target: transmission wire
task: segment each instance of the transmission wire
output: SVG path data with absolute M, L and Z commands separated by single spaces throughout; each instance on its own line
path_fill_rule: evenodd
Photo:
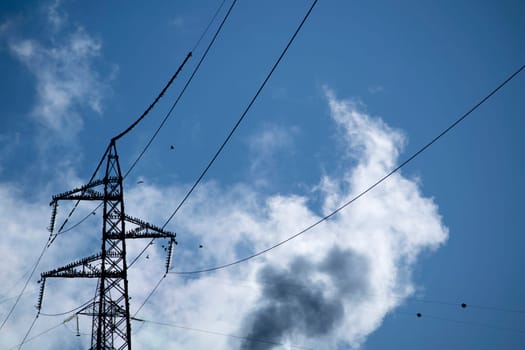
M 273 341 L 236 335 L 207 330 L 185 326 L 173 324 L 173 323 L 154 321 L 145 319 L 133 318 L 135 320 L 141 322 L 176 328 L 198 332 L 234 338 L 242 340 L 246 340 L 251 342 L 255 342 L 268 344 L 272 345 L 283 346 L 292 349 L 301 349 L 312 350 L 314 349 L 299 346 L 287 345 Z
M 51 327 L 38 334 L 26 339 L 26 340 L 8 349 L 9 350 L 13 350 L 20 347 L 20 346 L 33 340 L 41 336 L 46 334 L 55 329 L 61 326 L 66 321 L 64 321 Z
M 193 191 L 203 178 L 231 138 L 247 114 L 277 67 L 285 55 L 314 8 L 318 1 L 319 0 L 314 0 L 302 20 L 289 40 L 287 44 L 265 78 L 255 94 L 252 98 L 236 123 L 226 138 L 201 174 L 171 215 L 162 227 L 164 229 L 189 197 Z M 155 287 L 143 302 L 139 310 L 144 306 L 166 276 L 165 274 L 159 281 Z M 136 256 L 129 266 L 131 267 L 147 249 L 154 240 L 153 238 L 144 248 L 139 255 Z M 235 1 L 233 1 L 232 8 L 235 3 Z
M 39 257 L 29 277 L 26 281 L 22 290 L 19 294 L 8 314 L 0 326 L 0 330 L 2 329 L 16 307 L 29 282 L 40 262 L 45 252 L 54 241 L 57 236 L 63 233 L 68 232 L 82 223 L 96 210 L 103 204 L 101 203 L 95 209 L 77 223 L 65 230 L 63 229 L 79 205 L 80 200 L 77 200 L 75 204 L 60 227 L 56 234 L 50 236 Z M 173 105 L 155 133 L 137 159 L 123 177 L 123 180 L 129 173 L 140 159 L 160 130 L 161 129 L 193 78 L 208 52 L 214 42 L 237 0 L 234 0 L 224 19 L 221 23 L 212 40 L 179 96 Z M 116 141 L 125 135 L 138 125 L 151 110 L 164 94 L 182 69 L 185 64 L 192 55 L 192 52 L 190 51 L 183 62 L 153 102 L 143 113 L 139 118 L 132 123 L 129 127 L 119 134 L 112 138 L 112 141 Z M 197 48 L 225 3 L 225 0 L 223 0 L 194 46 L 192 51 Z M 99 162 L 95 170 L 88 183 L 94 179 L 109 150 L 109 146 Z M 31 326 L 20 345 L 19 349 L 21 348 L 38 317 L 37 315 Z
M 206 34 L 218 15 L 220 11 L 224 5 L 226 1 L 227 0 L 223 0 L 217 9 L 212 17 L 209 21 L 206 27 L 201 34 L 201 35 L 192 49 L 192 51 L 195 51 L 196 49 L 200 44 Z
M 111 139 L 111 142 L 114 142 L 124 136 L 128 133 L 140 123 L 153 108 L 162 97 L 171 85 L 181 71 L 184 66 L 192 55 L 191 50 L 187 55 L 182 63 L 177 70 L 172 76 L 168 82 L 164 87 L 156 98 L 137 120 L 136 120 L 126 129 Z
M 70 310 L 63 312 L 51 314 L 47 313 L 40 312 L 40 315 L 52 317 L 61 316 L 77 311 L 82 308 L 83 308 L 91 303 L 95 301 L 96 297 L 93 297 L 93 298 L 74 308 Z
M 448 300 L 427 299 L 411 295 L 405 296 L 394 293 L 384 294 L 378 294 L 362 292 L 353 292 L 351 296 L 358 297 L 368 297 L 385 299 L 388 298 L 394 298 L 402 301 L 441 305 L 445 306 L 466 308 L 473 309 L 479 309 L 485 311 L 493 311 L 509 313 L 525 314 L 525 310 L 512 308 L 468 303 L 468 300 L 462 300 L 462 302 L 455 302 Z M 309 286 L 293 283 L 275 283 L 260 281 L 257 282 L 243 279 L 229 277 L 227 278 L 221 278 L 211 274 L 208 278 L 221 282 L 237 286 L 241 285 L 245 285 L 246 288 L 252 288 L 257 285 L 276 286 L 289 288 L 288 292 L 293 294 L 296 289 L 307 289 Z M 183 279 L 188 277 L 181 275 L 175 275 Z M 465 302 L 465 306 L 461 305 Z
M 145 305 L 147 302 L 159 287 L 161 283 L 167 275 L 167 273 L 165 273 L 159 280 L 156 284 L 154 288 L 152 289 L 148 295 L 144 300 L 140 306 L 134 314 L 133 316 L 134 318 Z
M 525 330 L 521 329 L 507 327 L 490 324 L 483 323 L 472 321 L 459 320 L 440 316 L 436 316 L 431 314 L 427 314 L 423 312 L 413 313 L 406 312 L 402 311 L 396 311 L 396 313 L 402 314 L 410 316 L 415 316 L 422 319 L 426 318 L 448 322 L 453 323 L 473 326 L 494 329 L 494 330 L 505 331 L 520 333 L 524 334 Z
M 218 149 L 201 174 L 168 219 L 163 226 L 163 229 L 169 223 L 189 197 L 208 171 L 220 154 L 235 132 L 243 120 L 262 91 L 285 55 L 309 16 L 318 1 L 319 0 L 314 0 L 309 9 L 285 47 L 255 94 L 252 98 L 236 123 L 226 138 Z
M 81 199 L 77 200 L 75 204 L 62 224 L 57 232 L 54 236 L 49 243 L 49 245 L 51 245 L 58 235 L 71 230 L 73 228 L 78 226 L 78 225 L 86 220 L 88 216 L 84 218 L 78 223 L 69 228 L 64 231 L 63 231 L 66 224 L 73 214 L 77 208 L 80 202 L 80 200 Z M 93 173 L 88 182 L 89 183 L 91 183 L 94 179 L 100 168 L 105 158 L 109 151 L 109 146 L 108 146 L 102 156 Z M 100 205 L 96 208 L 98 209 L 101 205 Z
M 34 319 L 26 333 L 21 343 L 19 344 L 18 349 L 19 350 L 21 349 L 23 345 L 26 341 L 26 340 L 35 324 L 38 318 L 39 314 L 37 313 Z
M 26 280 L 22 289 L 18 295 L 17 296 L 15 302 L 10 309 L 8 313 L 0 326 L 0 330 L 4 327 L 6 323 L 14 311 L 26 289 L 33 275 L 37 268 L 47 249 L 51 236 L 50 236 L 48 240 L 45 244 L 31 271 L 31 272 Z
M 230 267 L 252 259 L 268 252 L 294 239 L 312 229 L 332 217 L 357 200 L 362 197 L 398 171 L 422 153 L 466 118 L 473 112 L 522 71 L 525 67 L 525 64 L 513 73 L 480 101 L 471 108 L 459 118 L 435 137 L 429 142 L 392 170 L 356 196 L 333 211 L 297 233 L 265 249 L 253 254 L 229 263 L 199 270 L 189 271 L 174 271 L 170 273 L 181 275 L 196 274 L 214 271 Z
M 74 212 L 78 205 L 80 201 L 79 199 L 75 205 L 66 218 L 60 228 L 57 234 L 53 234 L 53 232 L 51 232 L 49 237 L 34 265 L 32 270 L 25 283 L 21 291 L 18 295 L 13 305 L 5 318 L 0 326 L 0 332 L 14 311 L 26 289 L 29 283 L 44 255 L 47 250 L 53 242 L 57 235 L 58 235 Z M 95 170 L 88 183 L 92 181 L 96 175 L 104 159 L 107 152 L 107 150 L 101 159 L 98 164 Z
M 188 80 L 181 91 L 162 121 L 143 149 L 127 171 L 124 176 L 124 179 L 132 171 L 157 136 L 160 131 L 163 127 L 170 116 L 172 112 L 184 94 L 207 55 L 219 34 L 224 24 L 228 18 L 237 0 L 234 0 L 231 5 L 226 14 L 215 33 L 212 39 L 208 45 L 203 55 L 194 69 Z
M 188 54 L 186 58 L 178 69 L 154 101 L 137 120 L 133 123 L 125 130 L 113 138 L 116 140 L 123 136 L 132 129 L 149 113 L 152 108 L 164 94 L 186 62 L 199 45 L 215 19 L 222 8 L 226 0 L 223 0 L 222 2 L 208 23 L 205 29 L 201 34 L 199 38 L 196 43 Z M 77 223 L 67 229 L 63 230 L 63 229 L 69 218 L 70 218 L 77 207 L 80 201 L 79 199 L 72 210 L 69 214 L 65 221 L 61 226 L 59 230 L 56 235 L 68 232 L 78 226 L 90 217 L 91 213 L 87 215 Z M 107 153 L 107 149 L 97 167 L 95 173 L 92 177 L 89 182 L 91 182 L 98 171 Z M 131 170 L 130 168 L 123 178 L 124 180 Z M 94 209 L 94 211 L 101 207 L 102 203 Z
M 224 24 L 228 18 L 235 5 L 238 0 L 234 0 L 230 6 L 225 16 L 216 31 L 212 39 L 208 45 L 203 55 L 186 83 L 184 87 L 159 126 L 146 145 L 142 151 L 127 171 L 124 176 L 125 177 L 128 175 L 140 160 L 160 131 L 176 106 L 188 87 L 208 53 L 210 49 L 214 43 L 220 32 Z M 153 238 L 143 249 L 131 262 L 127 267 L 130 267 L 140 258 L 155 239 Z M 161 227 L 164 229 L 170 220 Z

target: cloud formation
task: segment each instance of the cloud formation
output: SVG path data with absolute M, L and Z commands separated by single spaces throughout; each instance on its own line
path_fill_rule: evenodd
M 414 292 L 415 287 L 410 274 L 421 252 L 435 249 L 446 241 L 449 232 L 442 223 L 437 206 L 431 198 L 423 197 L 418 182 L 397 173 L 380 186 L 330 220 L 297 239 L 255 260 L 214 276 L 202 275 L 195 279 L 183 280 L 174 276 L 157 299 L 166 301 L 183 295 L 193 301 L 187 309 L 184 305 L 164 309 L 166 319 L 173 315 L 184 324 L 198 324 L 205 328 L 248 337 L 245 341 L 233 340 L 222 344 L 193 339 L 177 343 L 195 349 L 205 348 L 213 343 L 215 348 L 272 349 L 276 344 L 299 345 L 317 349 L 335 349 L 343 343 L 356 349 L 365 341 L 367 336 L 380 326 L 384 318 Z M 323 199 L 322 213 L 315 213 L 308 205 L 308 198 L 301 196 L 264 195 L 245 185 L 223 190 L 209 182 L 179 215 L 177 230 L 213 248 L 196 256 L 190 251 L 180 251 L 176 263 L 181 270 L 224 263 L 265 248 L 295 233 L 356 195 L 392 169 L 398 161 L 405 139 L 401 132 L 390 127 L 380 119 L 365 114 L 355 102 L 337 99 L 334 93 L 327 90 L 326 95 L 332 120 L 337 124 L 344 147 L 341 156 L 343 172 L 323 177 L 318 187 Z M 245 287 L 238 284 L 239 280 L 249 283 L 252 289 L 247 295 Z M 232 283 L 226 287 L 217 284 L 217 278 Z M 209 290 L 213 290 L 214 298 L 207 297 Z M 147 332 L 138 337 L 147 340 Z M 174 191 L 163 195 L 178 196 Z M 141 212 L 148 211 L 147 207 L 141 207 Z M 241 244 L 245 249 L 236 249 Z
M 414 292 L 415 286 L 411 274 L 421 252 L 436 249 L 446 241 L 448 233 L 433 199 L 422 195 L 419 182 L 397 173 L 365 196 L 329 220 L 300 237 L 256 259 L 216 273 L 183 277 L 169 274 L 159 289 L 136 317 L 147 321 L 133 321 L 133 343 L 136 348 L 247 349 L 273 349 L 279 344 L 316 349 L 337 349 L 343 346 L 359 348 L 370 334 L 380 327 L 384 318 Z M 326 95 L 331 121 L 337 125 L 342 145 L 339 172 L 322 177 L 315 188 L 323 199 L 320 213 L 311 208 L 308 196 L 268 194 L 249 184 L 238 184 L 225 188 L 211 181 L 202 184 L 168 228 L 177 232 L 180 243 L 175 252 L 174 265 L 176 270 L 189 270 L 226 263 L 267 247 L 296 233 L 356 195 L 389 171 L 397 163 L 406 139 L 401 131 L 392 128 L 379 118 L 370 116 L 355 102 L 339 99 L 328 89 Z M 26 266 L 16 253 L 26 245 L 28 261 L 40 249 L 33 236 L 22 236 L 18 233 L 46 226 L 36 202 L 30 203 L 5 190 L 0 205 L 33 212 L 38 221 L 27 223 L 10 212 L 0 214 L 2 222 L 8 223 L 9 234 L 3 236 L 2 246 L 12 248 L 5 251 L 0 266 L 7 266 L 4 261 L 15 267 L 0 271 L 6 279 L 11 279 Z M 146 183 L 126 189 L 125 199 L 127 212 L 159 225 L 170 215 L 174 198 L 181 198 L 187 187 L 180 184 L 164 187 Z M 162 275 L 165 253 L 159 241 L 148 249 L 149 260 L 141 259 L 129 272 L 132 314 L 134 313 Z M 39 271 L 58 266 L 99 250 L 97 234 L 100 217 L 95 216 L 82 231 L 91 234 L 71 234 L 72 240 L 82 238 L 81 249 L 70 249 L 78 244 L 63 237 L 57 240 L 54 255 Z M 43 310 L 57 313 L 81 304 L 92 296 L 91 289 L 61 280 L 48 285 Z M 29 311 L 32 300 L 28 300 L 8 327 L 11 334 L 6 344 L 11 347 L 21 338 L 33 314 Z M 60 346 L 57 339 L 68 338 L 68 348 L 89 345 L 89 336 L 77 338 L 63 330 L 54 336 L 35 340 L 34 345 L 45 350 Z M 144 242 L 129 242 L 128 259 L 134 257 L 143 247 Z M 82 318 L 81 331 L 90 333 L 90 319 Z M 54 323 L 37 323 L 33 335 Z M 213 334 L 196 333 L 192 328 L 217 332 Z M 148 320 L 166 322 L 172 327 L 149 323 Z M 42 206 L 46 212 L 45 200 L 40 200 Z M 204 243 L 204 248 L 198 248 L 198 243 Z
M 32 112 L 35 119 L 48 129 L 65 134 L 74 134 L 81 129 L 83 122 L 80 111 L 87 108 L 97 113 L 102 113 L 102 103 L 104 96 L 108 91 L 107 79 L 102 78 L 95 65 L 96 60 L 101 54 L 101 42 L 89 35 L 85 29 L 78 27 L 71 31 L 66 31 L 67 14 L 60 7 L 60 1 L 55 1 L 49 5 L 46 11 L 47 19 L 52 28 L 51 39 L 47 45 L 36 39 L 29 38 L 19 39 L 12 35 L 8 40 L 8 47 L 13 56 L 22 63 L 36 79 L 36 100 Z

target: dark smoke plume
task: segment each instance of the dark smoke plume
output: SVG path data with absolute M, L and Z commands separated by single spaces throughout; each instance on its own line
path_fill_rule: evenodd
M 307 257 L 302 256 L 294 259 L 287 268 L 265 267 L 258 273 L 258 280 L 262 287 L 262 294 L 253 312 L 246 317 L 244 325 L 247 338 L 257 340 L 265 340 L 277 343 L 281 342 L 291 335 L 302 335 L 306 337 L 314 338 L 327 335 L 339 325 L 346 312 L 343 301 L 353 298 L 360 298 L 368 291 L 368 263 L 365 257 L 358 255 L 351 250 L 343 250 L 333 247 L 321 262 L 316 264 L 309 261 Z M 240 350 L 262 350 L 274 348 L 274 344 L 245 340 L 241 345 Z M 323 274 L 329 278 L 330 283 L 322 284 L 313 280 L 314 275 Z

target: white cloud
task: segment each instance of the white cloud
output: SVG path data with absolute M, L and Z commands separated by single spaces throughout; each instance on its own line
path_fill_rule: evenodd
M 275 163 L 278 157 L 287 157 L 295 152 L 295 144 L 294 139 L 300 129 L 296 127 L 285 127 L 273 124 L 265 124 L 261 131 L 249 138 L 249 146 L 251 153 L 251 169 L 252 175 L 257 183 L 263 185 L 269 180 L 271 173 L 271 169 L 275 168 Z
M 33 112 L 34 117 L 45 126 L 54 131 L 76 133 L 82 126 L 82 119 L 79 113 L 79 108 L 87 107 L 98 113 L 102 112 L 101 104 L 104 92 L 108 90 L 93 66 L 93 59 L 100 54 L 101 44 L 88 35 L 83 29 L 78 29 L 71 33 L 64 44 L 54 47 L 45 47 L 33 40 L 12 41 L 9 46 L 12 52 L 31 72 L 36 77 L 37 100 Z
M 170 274 L 138 317 L 227 334 L 245 336 L 316 349 L 334 349 L 343 342 L 357 348 L 380 326 L 385 316 L 416 289 L 410 274 L 422 251 L 435 249 L 446 242 L 448 234 L 433 200 L 422 195 L 418 182 L 396 173 L 381 185 L 325 223 L 291 242 L 253 260 L 218 272 L 185 278 Z M 331 118 L 341 131 L 339 135 L 347 146 L 341 159 L 343 172 L 322 178 L 318 187 L 323 199 L 322 213 L 317 213 L 308 207 L 309 198 L 303 196 L 268 195 L 249 185 L 239 184 L 226 189 L 211 181 L 203 184 L 169 226 L 178 233 L 180 243 L 175 252 L 175 270 L 186 270 L 226 263 L 267 247 L 290 236 L 350 199 L 386 173 L 397 163 L 405 138 L 400 131 L 392 129 L 384 122 L 363 112 L 357 104 L 336 98 L 334 93 L 327 91 Z M 16 197 L 16 193 L 3 191 L 0 205 L 31 214 L 32 220 L 28 222 L 14 212 L 1 212 L 0 220 L 7 223 L 8 234 L 2 237 L 2 247 L 7 247 L 2 258 L 2 277 L 11 280 L 26 268 L 39 247 L 32 235 L 20 235 L 19 232 L 34 232 L 45 225 L 41 206 Z M 240 339 L 133 321 L 133 347 L 208 349 L 270 349 L 269 344 L 249 342 Z M 128 188 L 125 196 L 127 212 L 159 225 L 169 216 L 177 197 L 181 199 L 185 186 L 158 187 L 152 183 Z M 133 313 L 162 274 L 164 254 L 159 242 L 148 250 L 149 259 L 143 259 L 129 271 Z M 60 311 L 81 303 L 91 289 L 81 290 L 74 284 L 59 280 L 46 294 L 45 309 Z M 9 347 L 21 336 L 33 314 L 23 307 L 9 325 L 10 340 L 5 342 Z M 63 259 L 73 258 L 79 252 L 70 250 L 79 243 L 59 239 L 56 253 Z M 57 347 L 56 336 L 34 341 L 35 347 L 46 349 Z M 95 239 L 97 228 L 93 222 L 91 234 L 84 237 L 80 245 L 87 246 Z M 144 242 L 129 242 L 129 256 L 133 257 L 143 246 Z M 277 133 L 273 132 L 257 141 L 260 146 L 271 145 Z M 38 322 L 34 334 L 62 320 L 53 319 L 45 324 Z M 90 326 L 85 317 L 80 330 L 90 333 Z M 45 265 L 64 263 L 52 258 Z M 72 333 L 63 333 L 65 338 L 72 342 Z M 87 347 L 89 339 L 85 338 L 82 346 Z M 24 256 L 17 256 L 23 249 Z
M 60 6 L 61 4 L 61 0 L 55 0 L 49 4 L 46 9 L 48 22 L 52 25 L 55 30 L 59 30 L 64 25 L 67 20 L 68 16 L 66 12 L 62 10 Z
M 384 90 L 383 86 L 379 85 L 375 85 L 377 86 L 372 86 L 368 88 L 369 93 L 372 94 L 376 94 L 382 92 Z
M 102 113 L 102 103 L 104 96 L 109 90 L 106 79 L 101 76 L 96 65 L 96 60 L 101 54 L 102 45 L 100 41 L 94 38 L 83 28 L 79 26 L 72 30 L 67 25 L 67 14 L 60 7 L 62 1 L 54 1 L 45 9 L 48 22 L 52 24 L 53 30 L 49 37 L 49 44 L 45 44 L 41 41 L 33 38 L 20 39 L 11 32 L 7 39 L 9 51 L 32 73 L 36 80 L 36 99 L 32 112 L 33 117 L 42 125 L 49 129 L 64 135 L 73 135 L 80 130 L 83 124 L 81 112 L 86 108 L 98 113 Z
M 177 16 L 169 22 L 169 24 L 174 26 L 177 30 L 181 30 L 185 28 L 186 22 L 183 17 L 179 16 Z
M 318 349 L 335 349 L 337 343 L 345 342 L 357 348 L 382 322 L 383 318 L 416 289 L 410 277 L 412 269 L 422 251 L 435 249 L 446 241 L 448 234 L 433 200 L 422 195 L 417 182 L 397 174 L 352 206 L 300 238 L 263 256 L 214 276 L 205 275 L 185 282 L 178 277 L 169 277 L 150 307 L 144 311 L 145 317 L 158 318 L 184 325 L 194 325 L 224 333 L 248 336 Z M 197 249 L 184 250 L 185 242 L 181 243 L 177 268 L 182 270 L 228 262 L 247 254 L 236 251 L 235 246 L 241 242 L 257 251 L 285 238 L 318 219 L 320 214 L 312 212 L 307 206 L 308 198 L 299 196 L 264 196 L 246 185 L 223 190 L 209 183 L 190 201 L 177 218 L 177 230 L 185 236 L 194 235 L 208 247 L 204 252 Z M 397 162 L 405 139 L 401 132 L 391 128 L 378 118 L 374 118 L 359 110 L 356 103 L 337 99 L 332 92 L 326 92 L 332 118 L 341 130 L 341 136 L 348 146 L 346 156 L 357 159 L 357 165 L 336 176 L 323 178 L 320 185 L 324 199 L 324 213 L 328 213 L 363 190 L 389 171 Z M 242 341 L 233 339 L 227 340 L 211 336 L 192 337 L 179 330 L 167 330 L 176 340 L 162 345 L 202 349 L 212 346 L 216 348 L 241 348 Z M 156 189 L 157 199 L 149 195 L 132 200 L 136 203 L 149 199 L 158 205 L 141 205 L 139 212 L 161 211 L 162 198 L 176 198 L 181 196 L 173 189 L 163 195 Z M 145 328 L 136 338 L 144 345 L 159 334 Z M 250 349 L 271 348 L 263 343 L 246 342 L 243 346 Z M 248 292 L 240 280 L 253 286 Z M 307 300 L 316 300 L 319 305 L 309 305 Z M 262 137 L 261 144 L 265 145 L 270 138 Z M 175 302 L 185 297 L 186 302 Z

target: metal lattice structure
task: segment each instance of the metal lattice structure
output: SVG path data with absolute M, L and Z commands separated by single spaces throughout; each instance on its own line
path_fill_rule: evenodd
M 49 230 L 53 231 L 59 201 L 69 200 L 86 201 L 102 201 L 103 207 L 102 240 L 101 252 L 56 269 L 51 270 L 41 274 L 41 288 L 37 308 L 41 309 L 46 279 L 51 277 L 60 278 L 97 278 L 98 282 L 95 299 L 76 314 L 92 316 L 92 327 L 91 350 L 121 349 L 131 349 L 131 329 L 127 271 L 128 267 L 126 257 L 126 239 L 159 238 L 169 239 L 168 252 L 166 264 L 166 272 L 169 268 L 175 239 L 175 234 L 125 214 L 123 192 L 123 179 L 119 163 L 115 140 L 112 140 L 105 154 L 106 168 L 104 178 L 92 181 L 84 186 L 53 196 L 51 204 L 53 208 Z M 126 224 L 134 228 L 126 230 Z

